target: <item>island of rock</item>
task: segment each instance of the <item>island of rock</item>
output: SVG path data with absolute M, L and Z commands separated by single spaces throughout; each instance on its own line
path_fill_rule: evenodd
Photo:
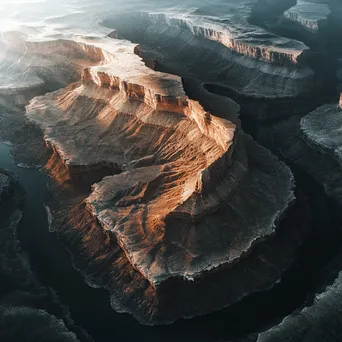
M 216 112 L 187 97 L 180 77 L 155 71 L 147 67 L 136 53 L 136 45 L 109 37 L 95 39 L 83 37 L 78 39 L 52 40 L 37 42 L 24 41 L 28 50 L 38 59 L 52 50 L 61 55 L 75 50 L 82 57 L 74 64 L 75 72 L 82 66 L 80 80 L 64 88 L 33 99 L 27 107 L 26 118 L 43 132 L 45 143 L 52 152 L 52 156 L 72 181 L 85 177 L 92 179 L 92 174 L 102 174 L 101 179 L 95 178 L 89 194 L 76 206 L 63 215 L 67 218 L 55 228 L 89 283 L 106 289 L 110 294 L 113 308 L 120 312 L 130 312 L 140 321 L 146 324 L 169 323 L 181 317 L 190 317 L 228 306 L 253 293 L 273 286 L 292 263 L 306 230 L 306 218 L 293 222 L 298 213 L 295 203 L 293 175 L 285 165 L 242 132 L 237 117 L 237 106 L 230 105 Z M 58 63 L 62 63 L 64 58 L 58 58 Z M 204 92 L 209 97 L 214 95 Z

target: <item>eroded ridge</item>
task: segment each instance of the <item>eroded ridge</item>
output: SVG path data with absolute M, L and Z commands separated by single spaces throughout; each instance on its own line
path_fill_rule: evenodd
M 252 98 L 292 98 L 304 95 L 316 86 L 313 71 L 308 63 L 311 54 L 309 47 L 302 42 L 274 34 L 264 28 L 250 23 L 250 19 L 253 14 L 253 8 L 258 4 L 256 0 L 222 3 L 214 7 L 205 2 L 182 8 L 175 7 L 166 11 L 133 11 L 109 18 L 104 22 L 105 26 L 117 29 L 119 35 L 128 39 L 138 41 L 149 50 L 156 51 L 153 55 L 162 65 L 166 65 L 170 70 L 176 70 L 186 76 L 195 75 L 207 83 L 213 83 L 226 86 L 235 93 Z M 270 7 L 274 11 L 273 5 L 266 3 L 265 8 Z M 193 63 L 183 63 L 191 58 Z M 277 8 L 283 9 L 282 5 L 278 4 Z
M 84 67 L 110 59 L 110 55 L 104 56 L 101 49 L 93 45 L 78 43 L 69 39 L 47 40 L 43 37 L 30 40 L 28 34 L 17 32 L 3 32 L 2 37 L 0 59 L 0 100 L 2 104 L 13 105 L 25 105 L 33 97 L 65 86 L 79 79 L 81 73 Z
M 220 182 L 220 173 L 224 175 L 226 166 L 230 163 L 236 127 L 228 121 L 214 117 L 196 102 L 190 100 L 185 96 L 180 79 L 175 76 L 157 73 L 145 67 L 138 57 L 133 54 L 133 45 L 118 41 L 113 54 L 113 63 L 83 69 L 82 83 L 65 90 L 34 99 L 28 107 L 29 118 L 44 127 L 45 139 L 61 157 L 68 168 L 106 163 L 118 165 L 125 172 L 118 176 L 106 178 L 102 183 L 93 186 L 94 191 L 88 200 L 89 207 L 99 219 L 105 229 L 114 230 L 124 248 L 134 264 L 154 282 L 167 275 L 168 271 L 155 269 L 158 265 L 146 265 L 146 255 L 152 254 L 164 237 L 166 221 L 169 216 L 188 216 L 190 220 L 214 210 L 222 198 L 230 195 L 224 193 L 223 183 L 221 191 L 210 196 L 211 188 L 215 182 Z M 81 126 L 75 131 L 70 131 L 70 123 Z M 130 233 L 131 229 L 135 229 L 140 225 L 132 238 Z M 67 139 L 68 135 L 74 135 L 74 139 Z M 94 105 L 87 107 L 90 100 Z M 125 53 L 119 50 L 125 48 Z
M 261 28 L 249 24 L 247 20 L 250 14 L 250 8 L 244 3 L 238 3 L 234 4 L 230 4 L 225 9 L 222 5 L 222 11 L 226 15 L 221 17 L 219 10 L 215 15 L 203 13 L 200 9 L 184 14 L 176 11 L 148 13 L 150 22 L 160 23 L 164 22 L 168 26 L 176 26 L 188 29 L 192 32 L 194 36 L 200 37 L 220 43 L 230 50 L 238 54 L 277 65 L 296 65 L 306 60 L 306 56 L 310 49 L 302 42 L 275 35 Z
M 195 282 L 238 262 L 240 258 L 250 253 L 253 246 L 272 236 L 294 198 L 292 176 L 287 167 L 248 138 L 230 121 L 215 116 L 185 95 L 180 77 L 150 70 L 134 52 L 135 45 L 125 41 L 103 38 L 96 41 L 81 40 L 76 43 L 101 49 L 103 58 L 100 62 L 83 69 L 81 81 L 55 92 L 34 98 L 27 107 L 27 118 L 43 130 L 46 143 L 60 159 L 71 175 L 90 173 L 103 165 L 111 165 L 116 172 L 92 186 L 92 193 L 84 202 L 86 211 L 99 222 L 104 233 L 113 235 L 123 253 L 114 261 L 114 245 L 106 252 L 108 241 L 95 252 L 99 240 L 93 224 L 87 232 L 88 223 L 81 227 L 83 238 L 77 243 L 83 245 L 82 249 L 95 257 L 92 266 L 101 260 L 107 265 L 94 272 L 108 274 L 110 283 L 105 286 L 111 294 L 113 306 L 118 310 L 131 312 L 143 323 L 170 322 L 181 316 L 190 316 L 198 312 L 207 312 L 235 301 L 243 295 L 235 295 L 221 303 L 218 298 L 198 309 L 195 299 L 190 301 L 195 305 L 181 305 L 167 313 L 158 301 L 170 301 L 174 294 L 159 290 L 174 278 L 186 283 L 190 280 Z M 128 263 L 137 274 L 128 284 L 126 293 L 117 293 L 126 280 L 117 276 L 118 262 L 123 268 Z M 130 299 L 133 292 L 140 305 L 133 305 Z M 81 233 L 70 230 L 67 238 Z M 188 289 L 181 284 L 181 290 L 188 294 Z M 142 295 L 141 290 L 146 286 L 145 280 L 149 285 Z M 267 276 L 265 282 L 271 281 Z

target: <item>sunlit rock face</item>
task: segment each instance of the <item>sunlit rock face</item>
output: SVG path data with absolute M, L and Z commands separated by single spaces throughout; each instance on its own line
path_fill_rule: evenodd
M 83 69 L 81 80 L 61 90 L 34 98 L 27 107 L 27 118 L 42 130 L 48 147 L 52 149 L 72 177 L 79 177 L 106 166 L 109 175 L 93 186 L 91 194 L 71 215 L 69 223 L 56 229 L 72 254 L 82 259 L 82 271 L 90 283 L 105 287 L 110 292 L 112 305 L 118 311 L 131 313 L 144 324 L 170 323 L 180 317 L 190 317 L 212 311 L 231 304 L 257 290 L 268 288 L 278 281 L 284 269 L 289 267 L 300 244 L 305 223 L 291 225 L 284 246 L 284 254 L 280 260 L 277 255 L 281 238 L 288 226 L 281 223 L 294 200 L 292 175 L 287 167 L 241 132 L 235 124 L 203 109 L 199 103 L 186 97 L 180 77 L 150 70 L 135 52 L 136 46 L 126 41 L 104 38 L 78 41 L 85 51 L 101 50 L 103 58 L 98 64 Z M 262 276 L 254 278 L 253 273 L 242 275 L 248 263 Z M 222 286 L 232 288 L 225 294 L 217 289 L 217 277 L 222 277 Z M 241 287 L 239 277 L 245 278 L 246 284 Z M 206 300 L 199 299 L 205 297 L 203 290 L 210 293 Z M 237 116 L 235 112 L 226 116 Z
M 42 26 L 4 34 L 0 39 L 1 69 L 0 102 L 5 105 L 24 105 L 36 95 L 27 108 L 27 119 L 41 133 L 52 155 L 45 169 L 62 186 L 50 189 L 63 199 L 52 204 L 52 228 L 73 256 L 72 261 L 90 286 L 106 288 L 114 310 L 133 314 L 143 324 L 162 324 L 207 313 L 254 298 L 257 292 L 268 290 L 280 282 L 285 271 L 292 265 L 307 230 L 308 209 L 299 196 L 295 205 L 294 181 L 289 168 L 243 133 L 239 122 L 237 105 L 227 100 L 217 112 L 221 98 L 207 92 L 208 84 L 229 89 L 228 95 L 247 102 L 256 116 L 268 119 L 303 112 L 287 100 L 302 98 L 315 102 L 314 90 L 320 85 L 320 78 L 309 66 L 313 59 L 309 47 L 300 41 L 271 33 L 270 28 L 280 29 L 285 22 L 297 31 L 308 31 L 316 39 L 334 11 L 322 1 L 264 0 L 166 1 L 110 4 L 103 1 L 73 2 L 81 13 L 43 20 Z M 297 118 L 272 125 L 272 138 L 286 160 L 306 171 L 321 185 L 337 207 L 341 208 L 341 170 L 339 141 L 340 109 L 336 104 L 321 107 L 303 119 Z M 77 339 L 59 319 L 33 308 L 0 308 L 0 325 L 17 325 L 34 316 L 41 326 L 41 331 L 54 331 L 56 338 L 66 341 Z M 100 30 L 85 12 L 96 12 L 96 22 L 112 12 L 123 12 L 104 22 L 118 31 Z M 315 323 L 314 311 L 320 311 L 323 306 L 316 306 L 310 310 L 303 310 L 286 329 L 296 330 L 298 321 L 307 316 Z M 325 310 L 331 310 L 340 286 L 338 280 Z M 0 177 L 0 199 L 7 185 L 7 177 Z M 117 41 L 121 36 L 142 43 L 140 48 L 126 41 Z M 185 78 L 157 72 L 150 69 L 164 70 L 178 74 Z M 193 80 L 202 90 L 185 88 Z M 78 188 L 78 181 L 87 178 L 85 190 Z M 267 332 L 259 336 L 260 341 L 269 341 Z M 269 113 L 265 105 L 273 102 L 273 113 Z M 71 189 L 68 193 L 64 183 L 67 178 Z M 197 103 L 189 93 L 196 93 Z M 40 154 L 31 147 L 30 154 Z M 148 58 L 142 62 L 137 54 Z M 274 340 L 281 340 L 275 331 Z M 255 22 L 258 13 L 260 25 Z
M 28 35 L 23 33 L 15 32 L 6 32 L 1 36 L 3 37 L 2 48 L 0 52 L 0 104 L 4 106 L 23 105 L 27 104 L 28 100 L 38 94 L 42 94 L 47 92 L 64 86 L 78 79 L 83 67 L 95 63 L 103 58 L 100 51 L 96 51 L 94 47 L 92 51 L 87 51 L 87 46 L 66 40 L 45 41 L 38 38 L 34 41 L 27 41 Z
M 342 335 L 340 324 L 341 298 L 342 284 L 341 273 L 332 285 L 327 287 L 322 293 L 317 294 L 312 305 L 307 307 L 300 311 L 284 319 L 280 324 L 261 334 L 253 341 L 260 342 L 284 342 L 289 341 L 300 342 L 323 341 L 331 341 L 339 340 Z
M 303 43 L 296 40 L 278 36 L 258 26 L 250 24 L 249 20 L 258 4 L 257 0 L 221 3 L 214 6 L 203 2 L 200 6 L 170 9 L 152 12 L 146 10 L 110 18 L 103 23 L 118 30 L 118 34 L 134 41 L 138 41 L 148 48 L 156 51 L 155 55 L 161 63 L 170 66 L 177 63 L 177 70 L 184 74 L 200 76 L 204 82 L 220 84 L 228 87 L 241 95 L 259 98 L 281 98 L 296 97 L 304 94 L 315 88 L 314 73 L 307 64 L 307 60 L 310 54 L 309 48 Z M 183 63 L 191 59 L 193 63 Z M 270 6 L 271 10 L 275 12 L 274 6 Z M 265 8 L 270 4 L 264 3 Z

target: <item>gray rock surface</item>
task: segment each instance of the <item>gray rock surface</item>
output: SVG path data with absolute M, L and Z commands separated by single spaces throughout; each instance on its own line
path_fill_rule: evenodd
M 299 0 L 296 5 L 287 10 L 284 14 L 284 18 L 299 25 L 310 32 L 315 33 L 319 31 L 321 26 L 325 24 L 328 18 L 331 13 L 329 6 L 329 0 Z
M 315 148 L 335 158 L 339 164 L 342 164 L 342 142 L 341 138 L 342 122 L 342 110 L 339 104 L 333 104 L 329 105 L 325 105 L 310 113 L 301 119 L 301 129 L 304 136 L 307 140 L 308 144 L 314 145 Z
M 92 187 L 92 193 L 84 202 L 84 208 L 73 216 L 82 218 L 62 227 L 55 227 L 73 254 L 83 245 L 83 258 L 92 262 L 81 269 L 86 275 L 90 266 L 97 275 L 90 283 L 102 282 L 107 279 L 105 287 L 111 294 L 112 306 L 119 311 L 131 312 L 144 324 L 171 322 L 178 318 L 208 312 L 233 303 L 255 290 L 269 287 L 279 280 L 283 269 L 290 265 L 294 251 L 302 241 L 290 233 L 288 238 L 296 240 L 290 250 L 285 244 L 286 254 L 282 265 L 272 266 L 276 271 L 249 284 L 248 289 L 233 292 L 223 298 L 219 291 L 213 291 L 212 299 L 202 304 L 197 301 L 203 281 L 210 285 L 211 278 L 222 272 L 229 278 L 230 268 L 252 253 L 257 246 L 268 240 L 271 245 L 273 237 L 294 200 L 292 175 L 287 167 L 241 132 L 233 122 L 219 118 L 185 95 L 180 78 L 148 69 L 134 52 L 135 46 L 127 41 L 113 40 L 106 37 L 91 41 L 86 39 L 76 42 L 87 47 L 87 51 L 101 51 L 102 60 L 99 64 L 83 69 L 81 81 L 61 90 L 34 98 L 27 107 L 27 118 L 43 131 L 45 141 L 72 177 L 90 173 L 105 165 L 111 165 L 110 175 Z M 120 269 L 131 276 L 120 279 L 117 274 Z M 259 267 L 268 269 L 269 261 L 265 260 Z M 79 236 L 71 245 L 70 236 Z M 227 113 L 227 117 L 237 117 L 236 113 Z M 180 289 L 176 296 L 171 287 Z M 193 282 L 196 290 L 189 294 Z M 99 264 L 113 261 L 105 267 Z M 93 217 L 101 226 L 91 221 Z
M 308 114 L 302 118 L 298 117 L 294 117 L 288 120 L 275 125 L 272 134 L 272 139 L 275 146 L 281 155 L 289 162 L 293 164 L 309 174 L 315 181 L 323 187 L 329 198 L 331 198 L 339 213 L 342 205 L 342 184 L 341 161 L 339 149 L 339 132 L 341 124 L 340 116 L 341 110 L 337 103 L 332 105 L 325 105 Z
M 314 87 L 314 73 L 306 63 L 306 58 L 309 54 L 309 48 L 301 42 L 278 36 L 258 26 L 250 24 L 249 21 L 253 8 L 257 5 L 257 1 L 221 2 L 216 6 L 205 3 L 195 6 L 190 2 L 186 2 L 183 8 L 176 7 L 171 10 L 149 11 L 143 10 L 137 13 L 132 12 L 108 19 L 103 24 L 117 29 L 118 34 L 132 40 L 137 40 L 149 48 L 157 51 L 156 56 L 160 62 L 178 63 L 178 70 L 182 70 L 189 75 L 201 73 L 202 78 L 206 83 L 215 82 L 229 87 L 238 93 L 251 97 L 282 98 L 293 97 L 301 95 Z M 191 58 L 194 63 L 183 63 Z

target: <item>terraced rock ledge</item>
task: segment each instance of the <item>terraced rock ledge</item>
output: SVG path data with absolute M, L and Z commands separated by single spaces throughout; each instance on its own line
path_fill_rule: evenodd
M 177 76 L 153 71 L 134 53 L 136 46 L 128 42 L 105 37 L 97 40 L 84 38 L 73 41 L 61 41 L 43 42 L 41 49 L 53 47 L 78 47 L 85 53 L 95 54 L 93 66 L 87 66 L 82 70 L 81 80 L 63 89 L 34 98 L 27 107 L 27 118 L 43 131 L 45 143 L 53 151 L 54 157 L 71 178 L 90 177 L 95 172 L 105 168 L 107 176 L 92 186 L 91 195 L 64 215 L 65 221 L 55 228 L 89 284 L 106 288 L 110 294 L 113 308 L 120 312 L 130 312 L 143 324 L 170 323 L 181 317 L 189 317 L 210 312 L 234 303 L 254 292 L 270 288 L 279 281 L 283 273 L 292 263 L 305 231 L 307 218 L 295 219 L 297 209 L 294 203 L 294 182 L 290 170 L 281 162 L 243 133 L 237 125 L 203 109 L 199 103 L 188 98 L 184 92 L 181 79 Z M 226 117 L 238 115 L 230 112 Z

